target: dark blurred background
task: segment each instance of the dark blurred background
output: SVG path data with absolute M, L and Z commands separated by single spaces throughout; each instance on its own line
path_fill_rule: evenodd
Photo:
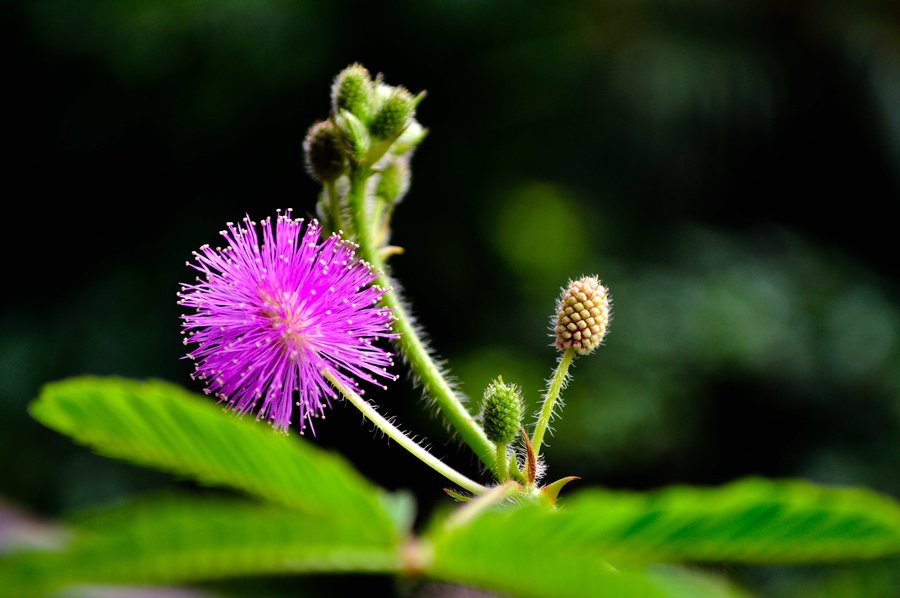
M 532 3 L 522 1 L 381 3 L 224 0 L 49 1 L 0 2 L 6 103 L 4 286 L 0 327 L 0 496 L 48 518 L 160 488 L 188 487 L 165 476 L 95 456 L 31 421 L 25 408 L 44 382 L 84 373 L 166 378 L 199 390 L 182 355 L 175 290 L 192 275 L 183 263 L 201 243 L 215 243 L 224 221 L 268 216 L 281 206 L 312 213 L 318 186 L 304 173 L 301 145 L 307 126 L 328 114 L 330 80 L 344 66 L 358 60 L 391 83 L 429 92 L 418 117 L 432 132 L 413 160 L 413 188 L 396 215 L 394 242 L 408 248 L 393 264 L 418 315 L 466 393 L 475 398 L 495 374 L 522 384 L 533 409 L 555 362 L 548 325 L 560 286 L 581 273 L 599 273 L 616 300 L 611 335 L 599 353 L 577 361 L 566 409 L 546 452 L 552 478 L 577 473 L 589 484 L 644 490 L 674 483 L 715 484 L 748 475 L 808 478 L 822 483 L 864 485 L 900 497 L 900 289 L 896 280 L 900 173 L 900 7 L 892 0 L 800 2 L 621 0 Z M 370 431 L 350 407 L 338 406 L 318 431 L 317 443 L 337 449 L 377 483 L 417 494 L 423 520 L 444 498 L 441 478 Z M 725 571 L 768 595 L 891 595 L 898 561 L 855 567 Z M 407 381 L 370 396 L 457 466 L 475 475 L 478 465 L 447 434 Z M 272 594 L 333 592 L 352 582 L 328 577 L 271 583 Z M 258 593 L 263 586 L 255 582 L 213 588 L 222 594 Z M 392 592 L 394 581 L 371 578 L 370 593 Z

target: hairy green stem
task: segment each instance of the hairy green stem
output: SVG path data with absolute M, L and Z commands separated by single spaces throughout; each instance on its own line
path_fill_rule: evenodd
M 331 371 L 326 369 L 323 373 L 334 386 L 340 391 L 342 395 L 379 429 L 421 461 L 452 482 L 465 489 L 476 494 L 484 494 L 488 489 L 457 471 L 433 455 L 402 432 L 381 415 L 377 411 L 372 405 L 351 389 L 347 387 L 336 378 Z
M 516 456 L 512 455 L 509 459 L 508 464 L 508 469 L 510 476 L 510 478 L 514 480 L 523 485 L 527 483 L 526 476 L 522 472 L 519 466 Z
M 386 265 L 375 240 L 371 219 L 366 206 L 366 182 L 370 174 L 370 168 L 360 166 L 351 174 L 349 196 L 351 219 L 355 225 L 361 256 L 378 271 L 378 284 L 387 290 L 382 298 L 383 305 L 392 309 L 395 318 L 394 329 L 399 335 L 398 343 L 412 370 L 424 386 L 427 393 L 433 398 L 447 420 L 483 463 L 496 475 L 501 467 L 496 458 L 496 449 L 461 402 L 443 375 L 421 339 L 397 291 L 393 289 L 392 283 L 386 271 Z
M 500 482 L 506 482 L 509 478 L 509 462 L 507 452 L 507 443 L 496 442 L 496 459 L 498 466 L 497 477 Z
M 334 232 L 341 231 L 346 235 L 353 232 L 346 230 L 346 225 L 344 221 L 344 215 L 341 207 L 339 194 L 337 190 L 336 181 L 332 180 L 325 183 L 324 187 L 333 221 Z
M 542 442 L 552 416 L 555 404 L 565 383 L 568 371 L 575 355 L 574 349 L 566 349 L 558 364 L 549 388 L 544 400 L 539 419 L 536 425 L 532 441 L 533 450 L 535 455 L 539 455 Z

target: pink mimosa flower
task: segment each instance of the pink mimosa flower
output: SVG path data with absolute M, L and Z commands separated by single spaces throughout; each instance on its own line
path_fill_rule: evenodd
M 302 219 L 292 219 L 290 211 L 278 215 L 274 227 L 268 218 L 261 224 L 261 239 L 256 224 L 246 217 L 241 225 L 230 224 L 222 234 L 228 245 L 223 248 L 201 247 L 190 266 L 201 273 L 194 284 L 182 284 L 179 304 L 195 311 L 182 317 L 186 345 L 197 345 L 186 357 L 196 361 L 195 376 L 206 381 L 206 390 L 242 413 L 256 410 L 258 419 L 268 419 L 276 429 L 287 430 L 296 405 L 301 433 L 312 418 L 323 416 L 326 404 L 338 394 L 322 373 L 328 369 L 343 383 L 359 392 L 358 379 L 384 387 L 378 380 L 397 379 L 385 369 L 393 363 L 390 353 L 372 343 L 378 338 L 393 338 L 391 311 L 377 305 L 385 290 L 371 284 L 377 277 L 368 263 L 355 258 L 356 246 L 334 234 L 321 242 L 319 222 L 312 221 L 304 227 Z

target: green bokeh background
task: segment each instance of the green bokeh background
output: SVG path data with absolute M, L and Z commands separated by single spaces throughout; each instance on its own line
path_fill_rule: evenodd
M 615 305 L 611 336 L 598 354 L 577 361 L 564 412 L 546 451 L 551 476 L 580 475 L 586 484 L 644 489 L 675 483 L 714 484 L 753 474 L 868 486 L 900 497 L 900 291 L 897 284 L 897 230 L 900 183 L 900 12 L 891 0 L 800 2 L 617 0 L 556 3 L 454 1 L 381 3 L 224 0 L 51 1 L 1 2 L 8 107 L 3 297 L 0 324 L 0 496 L 48 517 L 183 482 L 97 457 L 33 423 L 24 409 L 44 382 L 83 373 L 166 378 L 199 390 L 182 355 L 175 291 L 191 275 L 183 262 L 229 220 L 264 217 L 280 207 L 312 213 L 318 188 L 303 170 L 301 144 L 307 126 L 327 115 L 330 79 L 349 62 L 360 61 L 392 83 L 430 92 L 418 114 L 431 133 L 413 160 L 413 190 L 396 214 L 394 241 L 408 250 L 393 263 L 419 318 L 465 392 L 475 398 L 495 374 L 522 385 L 533 411 L 556 358 L 548 331 L 556 296 L 568 278 L 597 272 L 610 287 Z M 419 498 L 422 518 L 444 501 L 441 478 L 371 432 L 352 409 L 340 405 L 318 429 L 317 442 L 340 451 L 384 487 L 412 489 Z M 900 584 L 897 561 L 854 567 L 724 571 L 767 595 L 887 596 Z M 448 434 L 407 380 L 370 397 L 459 468 L 476 474 L 477 464 Z M 360 580 L 329 577 L 270 584 L 272 595 L 342 591 Z M 222 596 L 263 591 L 256 581 L 213 587 Z M 366 579 L 372 594 L 406 591 L 389 580 Z

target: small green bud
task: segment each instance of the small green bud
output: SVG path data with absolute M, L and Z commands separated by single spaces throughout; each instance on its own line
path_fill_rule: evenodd
M 414 118 L 393 144 L 390 151 L 395 155 L 401 156 L 406 154 L 416 147 L 424 140 L 428 133 L 428 130 L 423 128 Z
M 578 355 L 586 355 L 594 351 L 601 343 L 607 331 L 610 317 L 610 302 L 607 288 L 603 286 L 597 276 L 586 276 L 576 281 L 570 281 L 568 287 L 563 292 L 558 303 L 555 330 L 557 348 L 561 350 L 573 349 Z
M 362 65 L 355 63 L 344 69 L 336 78 L 332 87 L 332 106 L 335 113 L 345 110 L 349 111 L 362 121 L 367 121 L 371 114 L 372 96 L 372 82 L 369 72 Z
M 315 123 L 309 130 L 303 143 L 307 169 L 311 176 L 321 182 L 328 182 L 337 179 L 344 171 L 346 162 L 339 133 L 333 123 L 329 121 Z
M 373 137 L 380 139 L 391 139 L 400 135 L 409 124 L 410 120 L 414 115 L 415 107 L 415 99 L 404 87 L 395 87 L 384 100 L 373 118 L 370 128 Z
M 400 158 L 391 161 L 388 165 L 383 168 L 379 177 L 376 189 L 376 195 L 382 198 L 389 203 L 397 203 L 404 197 L 408 190 L 410 185 L 410 169 L 407 160 Z
M 518 386 L 514 384 L 505 385 L 499 377 L 486 388 L 484 395 L 482 420 L 485 433 L 489 440 L 496 443 L 506 444 L 515 439 L 521 427 L 523 413 L 521 392 Z
M 342 110 L 334 119 L 344 147 L 349 158 L 355 161 L 359 161 L 363 159 L 369 150 L 371 143 L 371 139 L 368 129 L 354 114 L 347 110 Z
M 395 87 L 384 83 L 381 78 L 383 76 L 379 74 L 376 80 L 373 84 L 372 99 L 373 112 L 377 112 L 383 105 L 386 100 L 388 99 L 395 89 Z

